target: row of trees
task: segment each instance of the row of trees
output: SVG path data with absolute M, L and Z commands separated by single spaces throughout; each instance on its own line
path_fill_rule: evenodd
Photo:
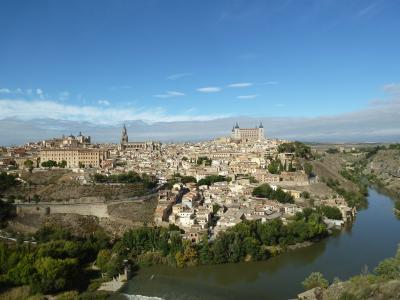
M 221 182 L 226 181 L 230 182 L 232 178 L 220 175 L 209 175 L 202 179 L 197 182 L 198 187 L 199 186 L 203 185 L 207 185 L 209 186 L 216 182 Z
M 265 198 L 273 200 L 276 200 L 281 203 L 294 203 L 294 199 L 292 195 L 289 193 L 285 192 L 279 187 L 275 190 L 271 188 L 269 184 L 265 183 L 253 189 L 252 195 L 256 197 Z
M 244 221 L 220 234 L 211 243 L 205 235 L 200 243 L 194 244 L 182 239 L 179 228 L 172 226 L 168 228 L 152 227 L 144 227 L 131 230 L 125 233 L 120 243 L 114 248 L 112 253 L 102 253 L 106 258 L 97 258 L 104 262 L 103 266 L 106 271 L 109 267 L 107 261 L 113 257 L 127 258 L 145 266 L 155 264 L 168 264 L 180 267 L 201 264 L 218 264 L 243 261 L 267 259 L 271 254 L 270 247 L 285 246 L 327 236 L 327 230 L 321 215 L 312 210 L 309 214 L 298 214 L 295 219 L 286 225 L 277 219 L 267 223 L 263 223 L 256 221 Z
M 332 188 L 334 191 L 344 198 L 346 202 L 350 207 L 363 208 L 367 207 L 368 204 L 366 196 L 368 195 L 368 191 L 366 186 L 360 182 L 361 183 L 357 186 L 359 187 L 359 191 L 349 191 L 342 188 L 339 181 L 328 177 L 328 181 L 323 178 L 322 177 L 322 181 L 325 181 L 328 187 Z
M 281 153 L 294 153 L 296 157 L 301 158 L 309 159 L 312 158 L 311 148 L 305 144 L 297 141 L 296 142 L 286 143 L 280 144 L 278 147 L 278 152 Z
M 41 166 L 45 168 L 51 168 L 56 167 L 65 168 L 67 165 L 67 161 L 63 160 L 61 162 L 57 163 L 57 162 L 52 160 L 48 160 L 41 163 Z
M 130 172 L 125 173 L 109 175 L 109 176 L 101 174 L 94 174 L 92 178 L 95 182 L 100 183 L 125 183 L 127 184 L 140 183 L 144 184 L 147 188 L 153 188 L 155 187 L 157 183 L 156 178 L 145 173 L 140 174 L 136 172 L 132 171 L 128 171 Z
M 73 238 L 68 232 L 62 229 L 46 227 L 35 235 L 39 245 L 25 244 L 10 245 L 0 242 L 0 277 L 3 285 L 29 285 L 34 293 L 53 293 L 82 286 L 82 281 L 88 280 L 85 277 L 85 268 L 87 264 L 95 259 L 100 249 L 104 249 L 109 247 L 109 241 L 106 235 L 100 232 L 97 232 L 86 239 Z

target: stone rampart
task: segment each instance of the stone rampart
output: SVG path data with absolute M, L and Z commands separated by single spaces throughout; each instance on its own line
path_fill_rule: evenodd
M 100 218 L 109 217 L 107 204 L 103 203 L 97 203 L 89 204 L 91 203 L 73 204 L 66 204 L 46 203 L 42 203 L 34 204 L 30 203 L 28 204 L 16 204 L 16 208 L 17 214 L 33 214 L 48 215 L 56 213 L 69 214 L 76 214 L 90 216 L 95 216 Z

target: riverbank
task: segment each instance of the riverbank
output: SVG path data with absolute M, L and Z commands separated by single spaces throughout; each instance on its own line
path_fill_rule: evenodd
M 213 265 L 182 269 L 165 266 L 157 266 L 141 269 L 135 277 L 131 279 L 121 292 L 113 295 L 111 299 L 126 299 L 121 293 L 133 295 L 142 295 L 162 298 L 167 300 L 172 299 L 239 299 L 289 299 L 303 291 L 301 283 L 312 271 L 320 271 L 331 281 L 335 276 L 344 279 L 357 274 L 367 265 L 372 269 L 384 258 L 392 256 L 397 247 L 400 228 L 400 223 L 393 213 L 393 201 L 386 196 L 370 188 L 368 197 L 369 203 L 368 208 L 359 212 L 353 226 L 344 228 L 339 232 L 335 232 L 329 237 L 306 247 L 282 253 L 265 261 L 239 263 L 235 264 Z
M 99 291 L 117 292 L 121 290 L 126 285 L 127 281 L 123 281 L 119 279 L 113 278 L 111 281 L 105 282 L 102 283 L 98 290 Z

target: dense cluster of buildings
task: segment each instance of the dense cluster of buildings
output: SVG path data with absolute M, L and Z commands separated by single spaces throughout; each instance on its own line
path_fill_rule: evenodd
M 154 141 L 140 142 L 129 142 L 127 129 L 124 124 L 119 144 L 92 145 L 90 137 L 79 134 L 76 138 L 72 135 L 17 147 L 5 148 L 0 156 L 0 169 L 12 166 L 24 169 L 26 160 L 33 160 L 35 167 L 41 168 L 41 162 L 52 161 L 59 163 L 65 160 L 67 168 L 76 169 L 80 172 L 95 172 L 108 175 L 132 171 L 157 176 L 160 186 L 172 183 L 172 188 L 160 190 L 154 221 L 158 225 L 174 224 L 184 229 L 186 238 L 196 241 L 207 232 L 211 238 L 219 232 L 235 225 L 244 220 L 259 220 L 263 222 L 278 218 L 285 220 L 310 205 L 303 196 L 303 191 L 308 191 L 313 184 L 318 184 L 318 178 L 310 178 L 302 169 L 293 153 L 278 153 L 278 146 L 286 141 L 266 138 L 262 122 L 255 128 L 240 128 L 238 124 L 234 126 L 230 137 L 195 143 L 163 144 Z M 294 204 L 283 204 L 274 200 L 252 197 L 252 190 L 262 183 L 268 183 L 273 190 L 280 188 L 294 198 Z M 354 214 L 344 201 L 337 199 L 320 199 L 322 204 L 339 207 L 345 219 Z M 278 175 L 270 173 L 267 168 L 274 160 L 278 160 L 285 166 L 296 166 L 295 170 L 281 170 Z M 194 178 L 197 182 L 211 176 L 219 176 L 224 179 L 209 185 L 199 185 L 183 178 Z

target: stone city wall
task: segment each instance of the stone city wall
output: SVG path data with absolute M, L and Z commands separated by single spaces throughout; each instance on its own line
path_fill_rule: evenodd
M 16 208 L 17 214 L 36 214 L 47 215 L 56 213 L 67 214 L 74 214 L 90 216 L 95 216 L 100 218 L 109 217 L 107 204 L 98 203 L 92 204 L 87 203 L 81 204 L 66 204 L 44 203 L 40 203 L 36 204 L 16 204 Z

